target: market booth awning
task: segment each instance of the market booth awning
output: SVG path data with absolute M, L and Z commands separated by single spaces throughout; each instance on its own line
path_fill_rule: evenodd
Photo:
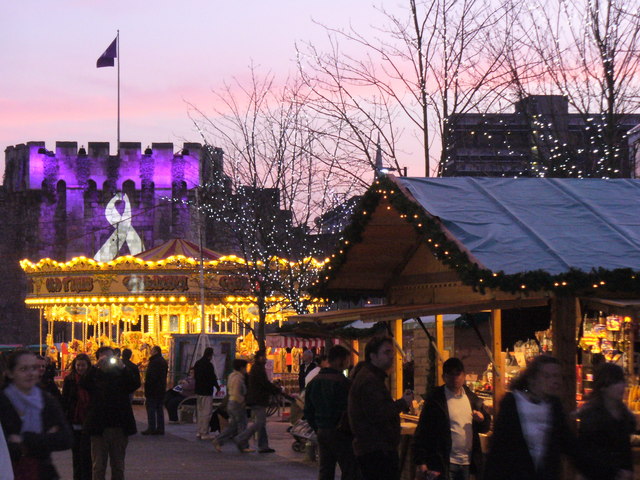
M 292 336 L 272 334 L 267 334 L 265 342 L 267 347 L 272 348 L 292 348 L 309 349 L 314 348 L 319 349 L 325 346 L 327 339 L 314 337 L 308 338 L 296 336 Z
M 295 315 L 288 318 L 292 321 L 330 323 L 360 321 L 367 323 L 396 320 L 400 318 L 404 320 L 418 317 L 459 313 L 474 313 L 499 309 L 524 308 L 544 306 L 548 305 L 549 300 L 545 298 L 524 298 L 509 300 L 491 300 L 474 302 L 443 304 L 397 305 L 387 305 L 318 312 L 304 315 Z
M 361 319 L 367 321 L 395 319 L 392 330 L 397 337 L 402 335 L 401 320 L 412 316 L 492 310 L 494 356 L 500 354 L 501 311 L 531 302 L 532 306 L 550 303 L 554 351 L 562 360 L 566 384 L 575 384 L 575 331 L 580 318 L 579 298 L 640 298 L 640 181 L 628 179 L 523 179 L 459 177 L 451 178 L 399 178 L 381 177 L 366 193 L 316 286 L 321 294 L 337 299 L 383 297 L 388 305 L 377 310 L 360 309 L 318 313 L 296 319 L 323 322 Z

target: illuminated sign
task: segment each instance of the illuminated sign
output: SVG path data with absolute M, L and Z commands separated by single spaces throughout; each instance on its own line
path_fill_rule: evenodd
M 187 276 L 160 276 L 146 275 L 142 276 L 134 275 L 123 277 L 122 283 L 129 292 L 160 291 L 189 291 L 188 283 L 189 277 Z
M 54 277 L 46 279 L 46 288 L 49 293 L 69 292 L 73 293 L 92 292 L 94 285 L 92 277 L 66 277 L 64 278 Z

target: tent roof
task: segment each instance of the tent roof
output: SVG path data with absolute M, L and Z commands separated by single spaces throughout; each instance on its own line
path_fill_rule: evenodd
M 622 179 L 479 178 L 474 177 L 424 178 L 402 178 L 395 179 L 398 184 L 411 194 L 427 213 L 438 218 L 455 239 L 485 268 L 510 274 L 536 270 L 543 270 L 550 274 L 564 273 L 573 268 L 588 272 L 595 268 L 613 269 L 622 268 L 640 269 L 640 180 Z
M 139 253 L 136 257 L 146 261 L 158 261 L 173 256 L 181 255 L 189 258 L 200 259 L 200 251 L 199 246 L 192 242 L 182 239 L 172 239 L 158 246 Z M 223 255 L 215 251 L 204 248 L 202 250 L 203 259 L 206 261 L 216 260 L 220 259 Z
M 330 261 L 325 267 L 315 287 L 320 294 L 336 297 L 387 296 L 391 288 L 422 284 L 446 285 L 459 281 L 483 294 L 488 289 L 500 290 L 509 294 L 550 291 L 598 295 L 637 296 L 640 288 L 640 179 L 578 179 L 450 177 L 446 178 L 413 178 L 386 176 L 377 180 L 365 194 Z

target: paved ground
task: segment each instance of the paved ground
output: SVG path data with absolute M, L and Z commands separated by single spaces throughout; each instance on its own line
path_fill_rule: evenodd
M 209 442 L 195 440 L 195 424 L 167 425 L 165 436 L 146 436 L 137 435 L 130 437 L 126 461 L 126 475 L 127 479 L 182 480 L 237 479 L 242 480 L 315 480 L 317 476 L 317 464 L 305 461 L 303 454 L 294 452 L 291 448 L 293 439 L 286 430 L 290 423 L 280 421 L 279 417 L 274 416 L 269 419 L 268 428 L 271 447 L 277 451 L 273 454 L 240 454 L 232 443 L 224 445 L 223 452 L 217 453 Z M 54 454 L 54 461 L 63 480 L 72 480 L 71 453 L 67 451 Z M 146 414 L 143 407 L 136 405 L 134 409 L 139 431 L 146 428 Z

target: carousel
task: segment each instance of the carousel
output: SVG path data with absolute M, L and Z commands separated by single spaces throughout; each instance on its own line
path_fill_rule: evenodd
M 172 337 L 187 334 L 200 334 L 203 327 L 206 334 L 231 336 L 240 341 L 250 336 L 258 319 L 257 299 L 251 296 L 251 287 L 243 269 L 244 260 L 235 256 L 225 256 L 183 240 L 173 240 L 134 256 L 122 256 L 106 263 L 80 256 L 64 263 L 46 258 L 36 263 L 24 259 L 20 263 L 28 278 L 27 305 L 40 311 L 40 342 L 55 352 L 62 345 L 62 366 L 66 365 L 79 353 L 94 353 L 99 346 L 106 345 L 131 349 L 137 362 L 143 361 L 152 346 L 159 345 L 165 352 L 170 349 Z M 267 323 L 282 323 L 290 313 L 283 297 L 274 296 L 267 299 L 268 308 Z

